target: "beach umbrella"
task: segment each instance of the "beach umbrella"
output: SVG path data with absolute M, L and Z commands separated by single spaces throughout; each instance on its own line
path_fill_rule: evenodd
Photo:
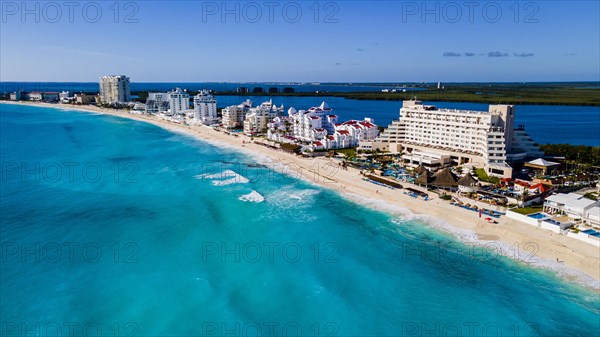
M 483 220 L 487 221 L 492 221 L 492 218 L 488 217 Z

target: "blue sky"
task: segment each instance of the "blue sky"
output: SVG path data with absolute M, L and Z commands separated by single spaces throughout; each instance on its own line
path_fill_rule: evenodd
M 114 7 L 115 1 L 1 1 L 0 17 L 0 81 L 95 81 L 103 74 L 127 74 L 135 82 L 188 82 L 301 81 L 380 82 L 549 81 L 600 81 L 600 1 L 320 1 L 250 1 L 121 1 Z

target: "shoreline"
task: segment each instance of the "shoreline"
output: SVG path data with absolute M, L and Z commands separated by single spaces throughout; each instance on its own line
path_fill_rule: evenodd
M 600 253 L 597 247 L 567 236 L 561 235 L 504 217 L 498 219 L 498 224 L 491 224 L 478 217 L 477 213 L 453 206 L 435 196 L 427 201 L 415 199 L 403 194 L 400 190 L 391 190 L 363 180 L 357 169 L 339 170 L 337 161 L 324 157 L 304 158 L 281 151 L 277 151 L 251 142 L 249 137 L 240 134 L 237 138 L 205 126 L 186 125 L 174 123 L 154 117 L 128 113 L 123 110 L 106 109 L 93 106 L 76 106 L 46 103 L 0 102 L 6 104 L 33 106 L 108 115 L 149 123 L 173 132 L 178 132 L 219 147 L 223 147 L 240 152 L 260 160 L 264 158 L 273 163 L 291 165 L 306 173 L 301 176 L 292 175 L 338 193 L 343 197 L 353 202 L 394 215 L 398 215 L 404 219 L 420 221 L 433 228 L 449 233 L 467 245 L 477 244 L 484 245 L 492 243 L 500 254 L 531 267 L 549 269 L 559 277 L 583 286 L 596 292 L 600 292 Z M 315 167 L 322 169 L 323 174 L 314 172 Z

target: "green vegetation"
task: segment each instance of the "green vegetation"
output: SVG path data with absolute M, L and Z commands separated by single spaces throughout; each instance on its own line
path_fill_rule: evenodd
M 541 205 L 535 205 L 533 206 L 520 208 L 512 209 L 512 211 L 523 215 L 527 215 L 543 211 L 543 206 Z
M 584 197 L 588 199 L 594 200 L 598 200 L 598 195 L 596 193 L 590 192 L 585 194 L 584 193 Z
M 558 144 L 548 144 L 540 146 L 540 149 L 548 155 L 556 155 L 565 157 L 569 162 L 595 166 L 600 166 L 600 146 L 595 147 L 582 145 Z
M 485 182 L 496 184 L 500 182 L 500 180 L 498 177 L 488 176 L 484 169 L 482 168 L 478 168 L 474 170 L 479 180 Z
M 136 101 L 144 103 L 146 102 L 149 95 L 149 92 L 147 91 L 134 91 L 136 92 L 131 92 L 131 95 L 135 95 L 139 97 Z
M 251 93 L 255 96 L 330 96 L 361 100 L 383 100 L 398 101 L 412 99 L 415 95 L 419 100 L 428 101 L 471 102 L 491 104 L 514 104 L 518 105 L 529 104 L 552 105 L 577 105 L 600 106 L 600 87 L 595 83 L 475 83 L 471 84 L 444 84 L 445 89 L 438 90 L 437 85 L 427 84 L 415 85 L 411 88 L 418 88 L 423 90 L 390 93 L 378 92 L 306 92 L 284 93 Z M 249 94 L 240 94 L 234 91 L 216 92 L 217 95 L 242 95 L 246 96 Z M 382 89 L 387 87 L 382 84 Z
M 341 154 L 345 155 L 347 159 L 355 158 L 357 153 L 356 152 L 356 148 L 349 148 L 347 149 L 335 149 L 334 151 L 340 154 Z
M 445 194 L 441 196 L 440 195 L 440 199 L 450 201 L 448 200 L 452 200 L 452 197 L 450 195 L 446 194 Z

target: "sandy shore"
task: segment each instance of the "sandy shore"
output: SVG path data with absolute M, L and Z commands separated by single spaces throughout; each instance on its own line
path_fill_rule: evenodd
M 157 118 L 128 113 L 124 111 L 107 109 L 90 106 L 76 106 L 40 103 L 11 103 L 15 104 L 24 104 L 106 114 L 147 122 L 170 130 L 184 133 L 219 146 L 223 146 L 267 158 L 274 163 L 290 168 L 289 173 L 334 190 L 353 201 L 375 208 L 394 213 L 399 213 L 406 217 L 419 219 L 430 225 L 453 233 L 466 243 L 482 245 L 501 250 L 502 254 L 521 261 L 532 266 L 550 269 L 560 276 L 584 285 L 589 288 L 600 291 L 600 250 L 594 246 L 575 239 L 502 217 L 497 224 L 490 224 L 479 218 L 478 213 L 453 206 L 435 196 L 428 201 L 413 198 L 403 194 L 401 190 L 393 190 L 362 180 L 357 169 L 340 170 L 337 161 L 323 157 L 310 159 L 267 148 L 261 145 L 251 143 L 249 138 L 245 136 L 234 137 L 207 127 L 181 125 Z

